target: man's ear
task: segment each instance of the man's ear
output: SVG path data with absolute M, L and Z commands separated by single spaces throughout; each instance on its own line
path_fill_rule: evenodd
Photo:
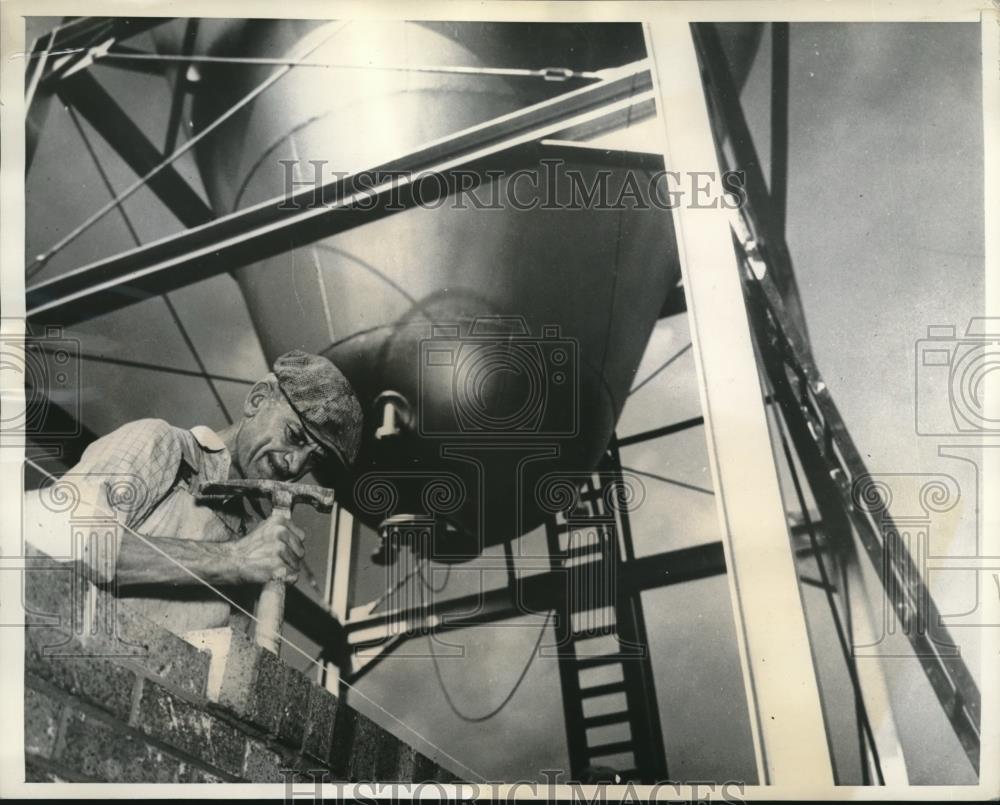
M 256 415 L 263 405 L 274 397 L 278 392 L 277 377 L 272 373 L 270 373 L 253 386 L 245 399 L 243 411 L 245 417 L 250 418 Z

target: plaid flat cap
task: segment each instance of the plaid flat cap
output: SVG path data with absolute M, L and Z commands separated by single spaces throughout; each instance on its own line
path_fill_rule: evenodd
M 350 383 L 341 371 L 326 358 L 299 350 L 293 350 L 278 357 L 272 367 L 280 389 L 302 420 L 305 427 L 318 442 L 335 454 L 346 467 L 350 467 L 356 459 L 361 440 L 363 417 L 360 403 Z

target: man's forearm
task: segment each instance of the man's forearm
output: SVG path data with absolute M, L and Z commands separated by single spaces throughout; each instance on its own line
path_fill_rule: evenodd
M 115 581 L 120 586 L 148 584 L 173 585 L 189 585 L 207 582 L 214 585 L 234 583 L 238 581 L 231 543 L 197 541 L 173 538 L 145 537 L 141 539 L 130 533 L 125 533 L 122 537 L 116 564 Z

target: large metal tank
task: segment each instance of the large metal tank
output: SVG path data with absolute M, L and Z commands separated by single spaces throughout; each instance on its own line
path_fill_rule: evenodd
M 415 518 L 441 513 L 438 554 L 462 558 L 536 526 L 543 515 L 538 481 L 556 471 L 589 471 L 605 450 L 659 310 L 679 275 L 668 212 L 654 208 L 596 209 L 486 209 L 447 203 L 412 208 L 313 244 L 289 244 L 289 252 L 236 272 L 268 360 L 293 347 L 325 354 L 343 369 L 361 396 L 367 424 L 355 484 L 341 485 L 340 494 L 352 511 L 374 526 L 390 515 Z M 283 77 L 196 152 L 207 190 L 217 212 L 224 213 L 283 194 L 288 160 L 299 166 L 296 180 L 312 181 L 315 159 L 328 176 L 371 167 L 434 140 L 572 88 L 535 80 L 416 71 L 296 68 Z M 301 57 L 340 64 L 495 66 L 514 51 L 572 61 L 574 50 L 563 26 L 535 26 L 531 48 L 498 25 L 279 21 L 260 21 L 222 26 L 208 51 L 217 56 Z M 275 66 L 206 66 L 202 69 L 194 107 L 196 131 L 267 78 Z M 608 198 L 615 201 L 630 169 L 645 194 L 652 169 L 607 157 L 554 146 L 551 155 L 568 160 L 556 173 L 557 193 L 569 193 L 569 167 L 589 185 L 607 170 Z M 588 68 L 616 66 L 636 58 L 633 30 L 631 44 L 615 36 L 587 43 Z M 505 197 L 509 176 L 475 191 L 482 202 Z M 517 200 L 528 204 L 540 191 L 521 181 Z

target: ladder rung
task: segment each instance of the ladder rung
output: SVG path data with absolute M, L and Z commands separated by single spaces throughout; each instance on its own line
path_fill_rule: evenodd
M 612 521 L 605 517 L 589 515 L 581 513 L 574 516 L 567 520 L 555 524 L 555 531 L 563 534 L 580 530 L 585 527 L 599 529 L 611 526 Z
M 615 635 L 617 624 L 612 624 L 608 625 L 598 626 L 587 629 L 572 631 L 571 635 L 573 639 L 579 642 L 583 642 L 587 640 L 609 635 Z M 589 610 L 580 610 L 581 613 Z
M 598 541 L 567 548 L 563 553 L 563 558 L 575 558 L 601 552 L 602 548 L 602 544 Z
M 571 631 L 571 635 L 576 641 L 581 643 L 610 635 L 617 637 L 617 622 L 611 622 L 611 619 L 604 619 L 603 623 L 595 624 L 591 625 L 586 628 L 579 628 Z M 599 611 L 601 610 L 588 610 L 582 609 L 571 613 L 573 615 L 580 615 L 584 613 Z M 610 605 L 606 608 L 611 609 Z
M 622 693 L 626 691 L 624 682 L 614 682 L 580 689 L 580 695 L 584 698 L 590 698 L 615 693 Z
M 602 655 L 578 657 L 575 664 L 580 668 L 590 668 L 619 663 L 623 660 L 622 654 L 614 654 L 612 655 Z
M 566 532 L 574 533 L 583 533 L 587 532 L 601 535 L 610 538 L 614 533 L 614 520 L 606 516 L 600 515 L 595 516 L 575 517 L 565 522 Z
M 628 741 L 622 741 L 605 744 L 593 747 L 588 747 L 587 754 L 592 757 L 615 754 L 634 751 L 634 743 L 629 739 Z
M 621 723 L 625 723 L 630 721 L 630 715 L 628 711 L 619 712 L 597 715 L 584 718 L 583 723 L 585 728 L 595 727 Z

